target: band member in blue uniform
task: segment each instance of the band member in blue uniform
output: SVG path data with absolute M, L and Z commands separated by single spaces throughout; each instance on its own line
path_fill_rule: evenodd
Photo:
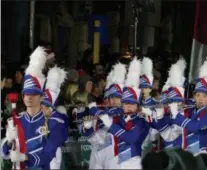
M 55 156 L 58 147 L 60 147 L 65 139 L 65 138 L 62 134 L 63 127 L 58 125 L 63 121 L 53 120 L 51 124 L 48 129 L 45 126 L 45 118 L 40 105 L 43 93 L 43 87 L 45 82 L 45 78 L 42 71 L 45 66 L 46 59 L 46 55 L 44 49 L 38 46 L 37 48 L 30 57 L 30 62 L 28 67 L 25 72 L 24 81 L 24 86 L 22 91 L 24 102 L 27 108 L 20 116 L 16 118 L 20 123 L 22 129 L 21 138 L 21 140 L 18 135 L 17 127 L 10 126 L 13 122 L 10 120 L 8 121 L 8 125 L 6 136 L 2 143 L 1 148 L 3 158 L 9 158 L 14 164 L 18 164 L 20 161 L 20 165 L 23 164 L 28 168 L 37 168 L 50 170 L 50 163 Z M 24 144 L 26 148 L 26 152 L 22 154 L 18 148 L 19 142 L 20 140 L 21 142 L 24 137 L 24 142 L 20 144 Z M 12 149 L 14 145 L 12 141 L 16 140 L 16 148 Z M 20 168 L 19 166 L 15 168 Z
M 180 61 L 173 65 L 172 66 L 169 73 L 170 77 L 168 82 L 170 86 L 168 90 L 168 94 L 169 110 L 172 116 L 173 117 L 165 117 L 164 119 L 157 121 L 162 125 L 159 131 L 161 135 L 166 142 L 165 144 L 165 148 L 174 147 L 179 147 L 183 149 L 187 150 L 196 154 L 199 152 L 199 140 L 197 135 L 193 134 L 185 128 L 174 123 L 174 119 L 173 121 L 174 116 L 172 115 L 178 114 L 175 112 L 179 112 L 182 116 L 186 118 L 190 116 L 193 109 L 181 109 L 177 107 L 182 107 L 181 103 L 182 104 L 186 103 L 184 97 L 184 90 L 183 86 L 185 78 L 184 77 L 184 71 L 183 67 L 180 67 L 179 63 L 182 63 L 182 58 Z M 182 64 L 182 66 L 184 65 L 186 64 Z M 168 120 L 168 125 L 167 123 Z
M 142 91 L 142 105 L 145 106 L 149 106 L 156 105 L 157 103 L 157 102 L 150 94 L 152 90 L 153 86 L 153 78 L 154 80 L 153 73 L 153 64 L 151 59 L 146 57 L 144 57 L 142 61 L 141 72 L 140 84 L 139 87 Z
M 164 148 L 179 147 L 183 148 L 182 147 L 182 143 L 184 142 L 181 134 L 183 133 L 183 129 L 176 125 L 173 125 L 170 113 L 171 113 L 171 103 L 175 102 L 180 104 L 185 102 L 184 101 L 184 80 L 185 82 L 184 74 L 184 70 L 186 67 L 186 63 L 184 59 L 180 58 L 177 62 L 177 63 L 172 65 L 169 72 L 169 76 L 166 83 L 163 88 L 163 91 L 161 95 L 161 99 L 160 102 L 164 105 L 169 104 L 169 109 L 166 110 L 164 107 L 160 108 L 160 111 L 157 111 L 153 113 L 155 118 L 155 121 L 153 121 L 152 125 L 156 127 L 164 140 Z
M 117 115 L 122 113 L 122 109 L 120 108 L 123 89 L 124 81 L 125 79 L 126 69 L 125 65 L 121 64 L 122 63 L 117 63 L 114 67 L 113 73 L 110 82 L 107 82 L 109 86 L 110 83 L 108 95 L 110 107 L 104 110 L 104 111 L 97 108 L 95 103 L 93 103 L 89 104 L 90 115 L 93 117 L 97 117 L 105 112 L 112 116 L 117 113 Z M 94 152 L 94 155 L 98 155 L 100 157 L 100 161 L 99 162 L 92 160 L 93 156 L 91 153 L 91 158 L 90 162 L 97 165 L 97 164 L 101 165 L 104 169 L 118 168 L 118 165 L 116 168 L 117 162 L 117 157 L 114 156 L 114 144 L 113 146 L 114 140 L 115 140 L 113 135 L 108 133 L 106 128 L 103 123 L 100 119 L 94 121 L 96 121 L 96 128 L 93 128 L 93 131 L 95 131 L 95 134 L 91 137 L 90 137 L 89 141 L 93 140 L 96 144 L 101 141 L 104 143 L 99 143 L 99 145 L 96 149 L 96 152 Z M 90 131 L 85 126 L 84 128 L 84 132 L 86 133 Z M 88 123 L 84 122 L 84 124 Z M 91 126 L 92 122 L 90 122 Z
M 67 115 L 67 113 L 65 113 L 58 111 L 55 108 L 60 91 L 61 86 L 64 82 L 66 78 L 66 72 L 62 69 L 56 66 L 55 66 L 48 71 L 47 77 L 47 81 L 45 87 L 44 93 L 44 97 L 42 101 L 41 102 L 42 106 L 42 110 L 44 114 L 46 120 L 45 125 L 45 127 L 51 128 L 50 126 L 52 125 L 54 120 L 58 121 L 62 121 L 65 123 L 60 123 L 59 127 L 60 126 L 63 126 L 63 130 L 65 130 L 61 132 L 65 139 L 64 141 L 66 142 L 69 133 L 68 128 L 69 130 L 69 119 Z M 56 152 L 56 155 L 50 163 L 50 168 L 53 169 L 60 169 L 62 158 L 62 154 L 61 147 L 59 147 Z
M 207 135 L 206 137 L 207 131 L 207 59 L 206 59 L 200 69 L 199 73 L 199 77 L 197 80 L 196 86 L 194 92 L 194 98 L 196 102 L 196 107 L 198 108 L 193 109 L 193 110 L 188 117 L 183 116 L 181 112 L 179 112 L 178 105 L 174 103 L 171 107 L 173 108 L 172 116 L 175 124 L 180 126 L 181 127 L 186 129 L 188 133 L 191 133 L 189 138 L 187 138 L 187 143 L 188 147 L 187 150 L 189 150 L 196 154 L 199 152 L 202 152 L 207 153 Z
M 158 105 L 159 101 L 158 101 L 152 97 L 150 93 L 151 93 L 153 86 L 153 78 L 154 80 L 153 73 L 153 63 L 151 59 L 146 57 L 145 56 L 142 60 L 141 72 L 141 76 L 139 88 L 142 90 L 142 103 L 141 101 L 142 108 L 142 112 L 145 116 L 147 121 L 151 124 L 152 120 L 152 111 L 154 107 L 152 106 Z M 158 131 L 151 126 L 149 133 L 143 144 L 144 154 L 153 150 L 153 151 L 157 151 L 157 150 L 159 147 L 159 135 Z
M 120 116 L 117 122 L 113 122 L 112 118 L 107 114 L 99 115 L 100 118 L 108 129 L 108 132 L 114 135 L 117 139 L 114 144 L 117 152 L 119 168 L 122 169 L 141 169 L 141 155 L 142 151 L 141 146 L 148 133 L 149 129 L 149 124 L 144 119 L 137 116 L 137 111 L 140 100 L 140 94 L 141 90 L 137 88 L 139 84 L 140 69 L 141 65 L 139 60 L 135 57 L 131 63 L 130 62 L 129 71 L 125 82 L 125 86 L 123 89 L 122 101 L 124 114 Z

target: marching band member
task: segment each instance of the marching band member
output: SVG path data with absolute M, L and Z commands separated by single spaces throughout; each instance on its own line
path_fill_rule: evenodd
M 3 158 L 10 158 L 13 163 L 17 165 L 20 161 L 21 169 L 28 168 L 33 168 L 50 169 L 50 163 L 55 156 L 57 148 L 61 146 L 64 139 L 64 137 L 61 132 L 62 128 L 56 120 L 53 121 L 53 127 L 47 129 L 45 126 L 45 118 L 40 105 L 43 93 L 43 87 L 45 82 L 45 78 L 42 72 L 45 65 L 46 59 L 46 55 L 44 49 L 40 47 L 37 47 L 30 57 L 30 62 L 28 67 L 25 72 L 24 81 L 24 86 L 22 91 L 24 102 L 27 108 L 25 112 L 21 113 L 21 115 L 15 118 L 19 122 L 19 126 L 16 127 L 8 126 L 6 134 L 6 138 L 2 141 L 1 149 Z M 25 145 L 26 151 L 27 152 L 21 153 L 18 148 L 20 137 L 22 142 L 21 145 Z M 16 149 L 11 150 L 13 147 L 11 142 L 15 140 L 16 142 Z M 8 125 L 13 124 L 12 120 L 8 120 Z M 19 133 L 19 129 L 23 129 L 21 135 Z M 15 168 L 20 168 L 19 166 Z
M 151 96 L 150 94 L 152 90 L 153 84 L 153 63 L 151 59 L 146 57 L 144 57 L 142 61 L 141 74 L 140 84 L 139 87 L 142 91 L 142 98 L 143 96 L 142 105 L 142 112 L 145 114 L 147 121 L 152 122 L 152 108 L 149 108 L 153 106 L 154 106 L 159 103 L 159 102 L 152 97 Z M 159 139 L 159 134 L 157 130 L 151 127 L 148 135 L 143 144 L 143 148 L 146 152 L 157 149 L 160 147 L 157 147 Z M 152 142 L 154 142 L 154 146 L 153 144 Z M 145 152 L 142 153 L 145 154 Z
M 110 83 L 108 96 L 109 100 L 110 107 L 106 110 L 109 116 L 112 117 L 113 117 L 113 122 L 116 122 L 118 118 L 123 112 L 123 111 L 120 106 L 121 106 L 121 99 L 123 91 L 123 87 L 126 74 L 126 67 L 124 64 L 118 63 L 114 66 L 114 69 L 111 82 Z M 103 156 L 103 161 L 104 169 L 118 169 L 119 167 L 117 163 L 118 159 L 117 155 L 116 154 L 116 150 L 115 145 L 114 145 L 117 139 L 115 136 L 109 133 L 108 132 L 105 138 L 105 143 L 103 146 L 104 149 L 100 151 L 101 155 L 102 158 Z M 106 131 L 108 130 L 106 129 L 105 129 Z
M 122 89 L 124 83 L 126 71 L 126 68 L 124 64 L 118 63 L 114 66 L 113 74 L 109 74 L 110 77 L 111 75 L 111 80 L 108 79 L 108 83 L 106 88 L 109 87 L 108 90 L 109 103 L 112 107 L 104 111 L 97 108 L 95 103 L 93 103 L 89 104 L 89 111 L 91 116 L 93 117 L 97 117 L 102 114 L 106 112 L 110 115 L 118 114 L 118 111 L 120 114 L 120 109 L 121 108 L 117 107 L 121 105 Z M 115 156 L 114 158 L 113 145 L 113 135 L 107 133 L 107 131 L 103 125 L 103 123 L 99 118 L 96 123 L 95 134 L 90 141 L 95 139 L 95 140 L 97 144 L 97 138 L 100 143 L 100 141 L 102 141 L 96 150 L 97 151 L 93 154 L 98 154 L 100 158 L 100 162 L 99 162 L 104 169 L 111 169 L 110 167 L 112 164 L 114 169 L 117 164 L 116 163 L 117 161 Z M 93 158 L 92 155 L 91 153 L 91 158 Z M 92 159 L 89 160 L 92 161 Z
M 62 69 L 58 67 L 55 66 L 48 71 L 47 80 L 44 92 L 44 97 L 41 103 L 42 105 L 42 110 L 46 119 L 45 124 L 46 122 L 45 127 L 49 127 L 50 129 L 53 128 L 49 126 L 54 126 L 53 120 L 55 120 L 62 123 L 59 124 L 64 127 L 64 126 L 66 127 L 62 129 L 65 130 L 61 132 L 65 139 L 64 141 L 66 141 L 68 137 L 69 131 L 68 132 L 69 124 L 68 120 L 67 111 L 65 114 L 62 110 L 61 113 L 58 109 L 54 109 L 57 99 L 59 95 L 61 86 L 64 82 L 66 78 L 66 72 Z M 50 168 L 53 169 L 60 169 L 62 158 L 62 156 L 61 147 L 59 147 L 56 152 L 56 155 L 50 163 Z
M 206 59 L 200 69 L 199 75 L 194 92 L 194 98 L 196 102 L 196 109 L 195 107 L 188 117 L 183 116 L 182 112 L 180 112 L 178 108 L 178 104 L 174 103 L 171 104 L 171 109 L 172 117 L 174 120 L 173 122 L 181 127 L 186 129 L 188 133 L 190 133 L 187 138 L 187 142 L 188 148 L 186 149 L 196 154 L 200 152 L 207 153 L 207 136 L 206 138 L 207 130 L 207 59 Z
M 90 158 L 89 169 L 104 169 L 103 166 L 102 158 L 100 156 L 98 152 L 99 147 L 98 149 L 97 145 L 99 146 L 104 144 L 103 139 L 105 137 L 105 131 L 100 130 L 97 133 L 98 129 L 101 129 L 103 124 L 99 121 L 94 119 L 95 120 L 91 120 L 92 117 L 90 116 L 85 116 L 84 119 L 83 127 L 80 128 L 82 128 L 81 131 L 83 134 L 83 135 L 87 137 L 89 142 L 92 146 L 92 150 Z M 107 77 L 107 84 L 105 89 L 104 98 L 106 100 L 108 100 L 109 84 L 111 81 L 113 74 L 113 70 L 111 70 L 111 71 Z M 82 111 L 78 113 L 78 115 L 83 114 L 86 110 L 87 109 L 83 109 Z M 103 138 L 100 138 L 101 135 L 104 136 Z M 82 117 L 81 115 L 81 117 L 79 116 L 81 119 Z
M 98 152 L 99 146 L 104 144 L 105 133 L 107 132 L 103 131 L 102 126 L 103 125 L 99 120 L 95 119 L 94 120 L 92 116 L 86 116 L 83 114 L 87 111 L 89 111 L 85 108 L 81 110 L 83 111 L 78 111 L 81 109 L 78 109 L 77 118 L 78 116 L 80 120 L 81 118 L 84 120 L 83 124 L 80 128 L 82 134 L 87 137 L 89 143 L 91 144 L 92 148 L 89 165 L 89 169 L 104 169 L 103 166 L 101 159 L 101 158 Z M 105 94 L 105 100 L 108 95 L 109 94 Z M 105 88 L 105 92 L 108 93 L 108 89 L 106 90 Z M 110 76 L 106 77 L 109 78 L 109 77 Z M 94 104 L 93 102 L 92 104 Z M 112 74 L 112 71 L 111 72 Z M 79 116 L 80 115 L 82 116 Z
M 177 126 L 179 125 L 174 124 L 169 114 L 166 114 L 164 117 L 157 121 L 160 127 L 158 129 L 162 137 L 165 141 L 164 146 L 165 149 L 175 147 L 179 147 L 186 150 L 193 152 L 198 152 L 189 148 L 192 144 L 194 145 L 197 141 L 197 139 L 193 136 L 191 134 L 187 134 L 186 130 L 184 128 Z M 173 115 L 175 111 L 174 109 L 174 105 L 180 105 L 184 104 L 185 101 L 184 96 L 184 91 L 185 89 L 183 88 L 185 80 L 184 75 L 184 70 L 186 67 L 186 63 L 184 59 L 180 59 L 176 64 L 172 65 L 172 66 L 169 72 L 169 77 L 167 81 L 169 87 L 168 89 L 167 100 L 166 99 L 164 94 L 163 100 L 162 102 L 166 101 L 168 102 L 169 108 L 169 112 Z M 188 110 L 180 110 L 181 114 L 185 117 L 187 116 Z M 186 140 L 190 141 L 190 143 L 187 143 Z M 161 118 L 163 114 L 160 113 Z M 155 127 L 156 122 L 156 120 L 154 123 Z M 164 113 L 164 108 L 163 111 Z
M 142 61 L 141 72 L 140 84 L 139 87 L 142 91 L 142 98 L 143 96 L 142 105 L 145 106 L 149 106 L 156 105 L 157 103 L 157 102 L 153 97 L 152 98 L 150 94 L 152 90 L 153 86 L 153 64 L 151 59 L 150 58 L 144 57 Z
M 168 78 L 163 87 L 161 92 L 160 99 L 160 105 L 164 105 L 160 107 L 155 109 L 155 112 L 153 112 L 153 119 L 152 126 L 156 129 L 157 129 L 161 136 L 164 141 L 164 142 L 161 143 L 164 144 L 163 148 L 166 148 L 173 147 L 172 141 L 174 141 L 177 137 L 177 136 L 175 137 L 170 135 L 171 133 L 171 129 L 169 125 L 171 124 L 171 122 L 169 110 L 165 105 L 166 105 L 168 104 L 168 88 L 170 87 L 169 82 L 169 78 Z M 179 133 L 178 135 L 180 135 Z
M 125 82 L 125 86 L 123 89 L 122 101 L 124 114 L 118 117 L 117 123 L 113 122 L 113 121 L 109 114 L 103 114 L 99 116 L 100 118 L 108 129 L 108 132 L 114 135 L 117 139 L 115 142 L 116 153 L 114 154 L 118 156 L 118 163 L 120 169 L 141 169 L 141 155 L 142 151 L 141 146 L 149 130 L 149 124 L 143 118 L 139 118 L 137 115 L 138 106 L 140 98 L 140 89 L 138 89 L 140 72 L 140 61 L 134 58 L 130 65 L 128 74 Z

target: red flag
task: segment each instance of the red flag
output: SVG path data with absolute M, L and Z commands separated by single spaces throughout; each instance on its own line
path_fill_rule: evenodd
M 21 121 L 16 117 L 18 116 L 16 110 L 16 104 L 18 99 L 18 93 L 9 93 L 7 97 L 7 98 L 12 104 L 12 116 L 15 128 L 16 126 L 17 128 L 17 132 L 19 144 L 19 149 L 20 153 L 26 154 L 26 145 L 25 141 L 24 130 L 22 126 Z M 24 170 L 25 168 L 24 162 L 21 162 L 20 165 L 21 170 Z M 14 148 L 16 151 L 16 143 L 14 143 Z M 14 169 L 16 169 L 16 164 L 14 164 Z M 14 103 L 15 105 L 13 105 Z
M 197 0 L 196 3 L 196 13 L 194 25 L 194 33 L 192 45 L 191 58 L 190 64 L 189 81 L 190 82 L 194 81 L 198 76 L 199 70 L 199 69 L 203 63 L 206 58 L 207 54 L 207 16 L 207 1 L 199 0 Z

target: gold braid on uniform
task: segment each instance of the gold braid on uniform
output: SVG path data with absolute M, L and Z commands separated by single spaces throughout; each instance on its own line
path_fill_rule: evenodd
M 45 133 L 46 138 L 47 138 L 49 131 L 48 126 L 48 122 L 49 116 L 45 116 L 45 120 L 43 130 Z

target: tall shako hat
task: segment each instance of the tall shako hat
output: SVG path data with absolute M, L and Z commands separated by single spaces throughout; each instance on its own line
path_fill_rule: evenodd
M 106 82 L 106 86 L 104 92 L 104 97 L 105 99 L 109 97 L 109 92 L 110 88 L 109 88 L 112 84 L 113 77 L 114 71 L 114 69 L 113 66 L 107 77 Z
M 151 59 L 146 57 L 144 57 L 142 61 L 141 71 L 141 75 L 140 84 L 139 88 L 151 88 L 152 90 L 153 82 L 153 63 Z
M 129 66 L 129 68 L 127 76 L 125 83 L 125 85 L 123 89 L 122 101 L 123 103 L 138 104 L 140 102 L 140 98 L 141 90 L 138 88 L 140 83 L 141 64 L 140 60 L 137 59 L 137 57 L 134 57 L 134 58 L 131 62 Z
M 184 71 L 186 67 L 186 61 L 182 58 L 178 60 L 178 62 L 172 65 L 169 72 L 169 85 L 170 87 L 168 89 L 168 100 L 171 102 L 184 102 L 184 94 L 185 90 L 184 86 L 185 82 Z
M 45 77 L 42 72 L 45 66 L 47 55 L 44 48 L 38 46 L 32 54 L 31 53 L 29 65 L 25 71 L 24 80 L 24 84 L 23 88 L 22 93 L 25 94 L 43 95 L 43 89 L 45 82 Z
M 60 67 L 55 66 L 48 71 L 47 82 L 45 87 L 44 96 L 43 101 L 42 99 L 42 104 L 47 105 L 45 106 L 51 107 L 55 106 L 55 104 L 59 95 L 61 86 L 64 82 L 66 78 L 67 75 L 64 69 L 58 68 Z
M 111 84 L 109 88 L 110 88 L 109 93 L 109 97 L 116 97 L 120 98 L 122 97 L 123 89 L 124 82 L 126 73 L 126 66 L 124 64 L 118 63 L 114 66 L 113 77 L 111 81 Z
M 207 57 L 200 69 L 199 73 L 199 77 L 196 81 L 196 86 L 194 92 L 200 92 L 207 93 Z

